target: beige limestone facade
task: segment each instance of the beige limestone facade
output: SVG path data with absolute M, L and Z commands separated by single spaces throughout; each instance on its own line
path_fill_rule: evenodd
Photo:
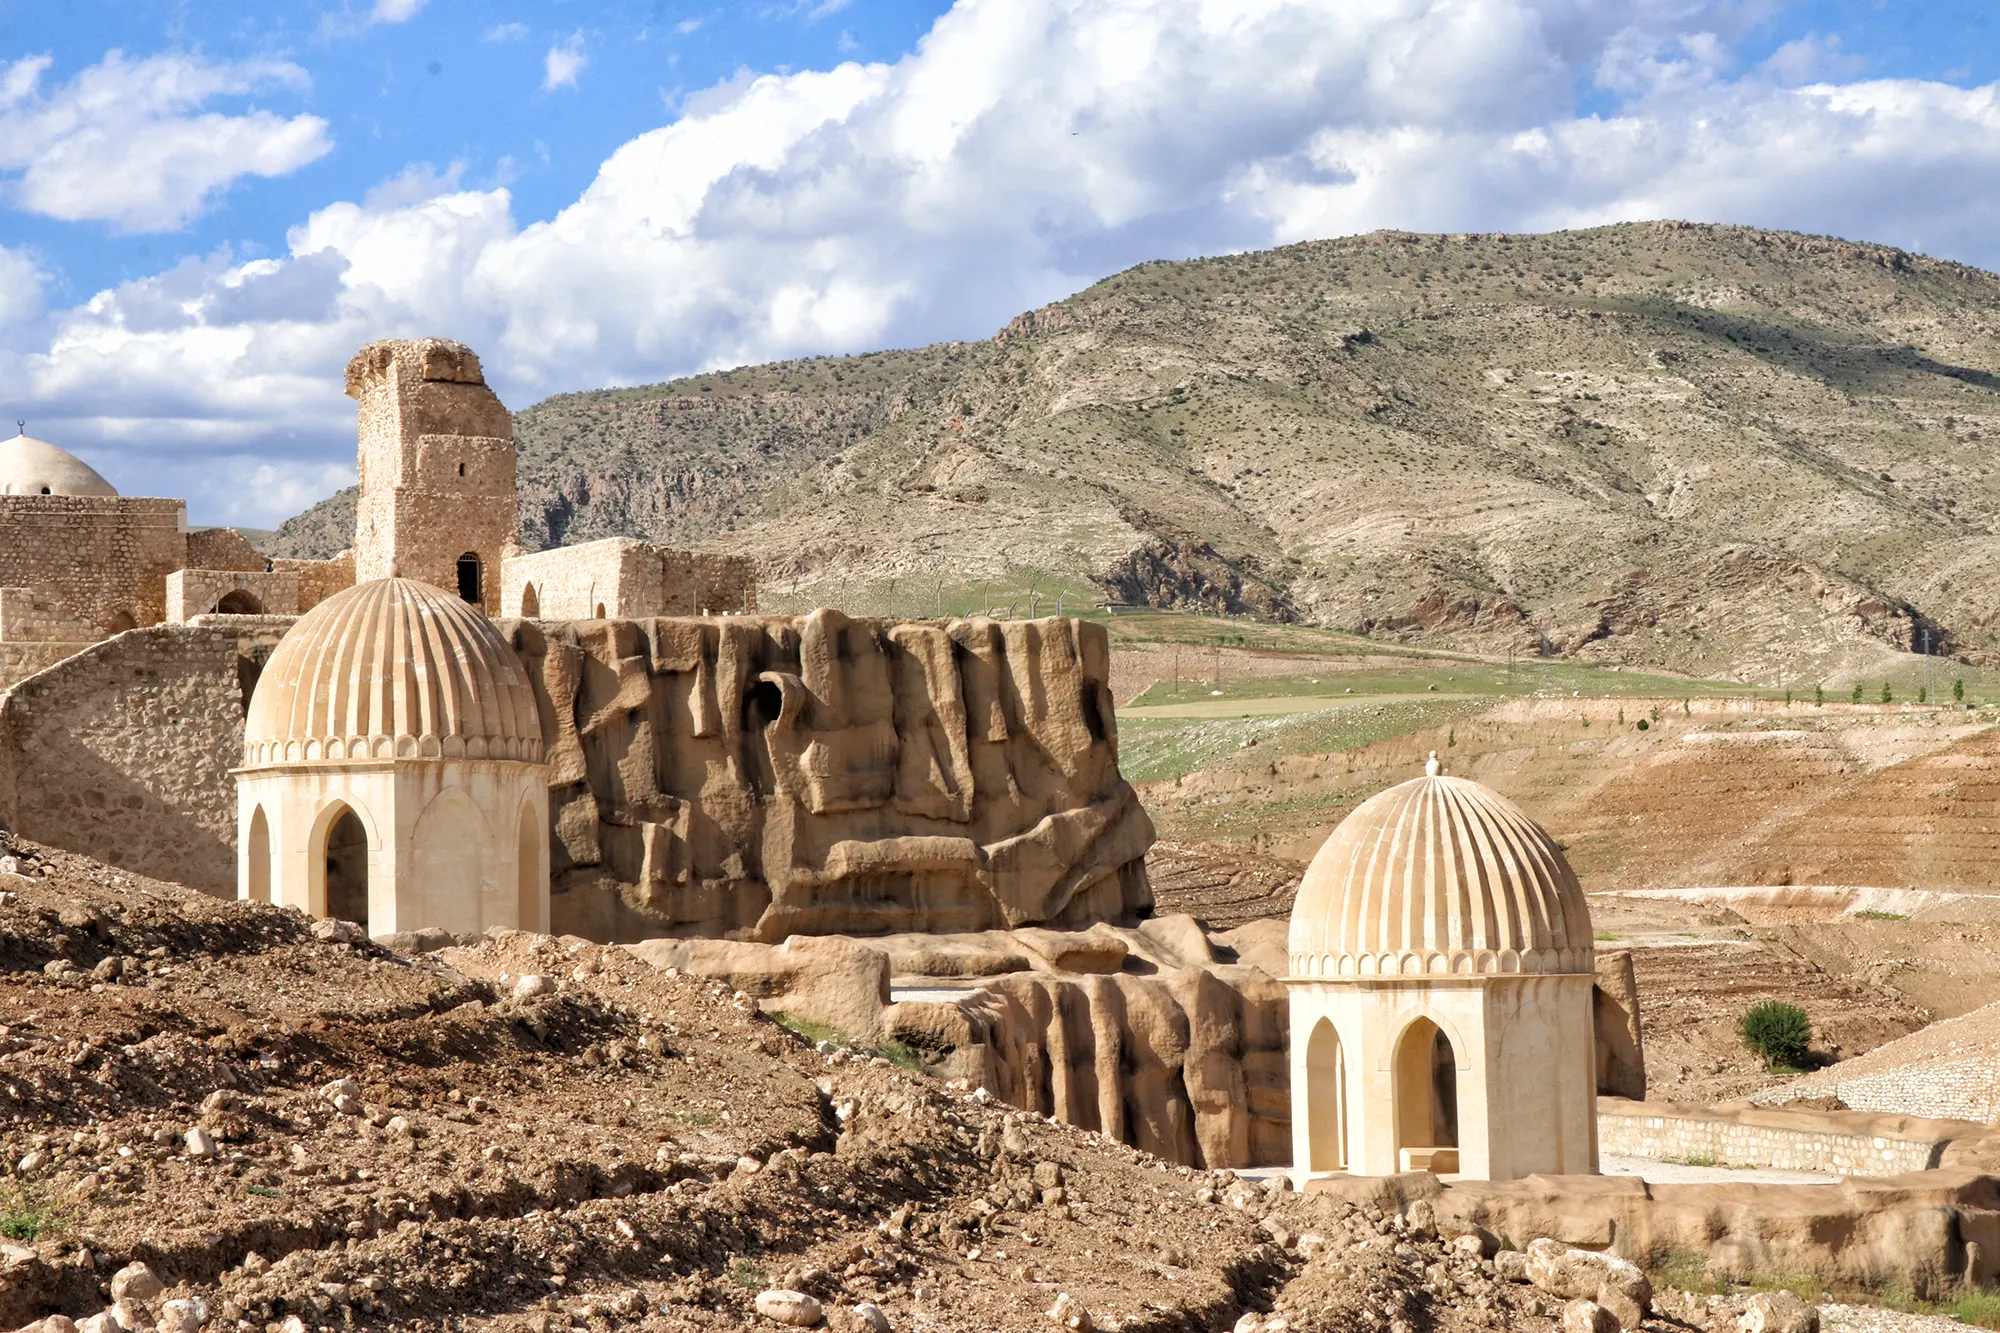
M 567 620 L 636 619 L 669 616 L 756 614 L 755 564 L 747 558 L 670 549 L 628 538 L 609 539 L 507 557 L 502 566 L 502 603 L 506 614 L 532 619 Z
M 548 778 L 538 704 L 523 665 L 487 619 L 458 595 L 409 579 L 382 579 L 358 584 L 316 607 L 291 628 L 259 677 L 243 732 L 243 765 L 237 772 L 238 895 L 356 922 L 375 935 L 433 927 L 464 933 L 497 927 L 548 929 Z
M 494 615 L 501 611 L 500 574 L 503 558 L 517 547 L 516 452 L 510 415 L 485 382 L 477 356 L 463 344 L 437 339 L 373 342 L 356 354 L 346 370 L 346 389 L 359 403 L 359 463 L 361 494 L 356 515 L 355 578 L 359 583 L 393 577 L 418 580 L 452 591 Z
M 1381 1175 L 1423 1169 L 1475 1179 L 1508 1180 L 1535 1174 L 1588 1174 L 1597 1171 L 1595 970 L 1589 912 L 1580 885 L 1553 839 L 1516 807 L 1477 783 L 1438 775 L 1432 772 L 1375 796 L 1344 820 L 1310 864 L 1296 899 L 1287 942 L 1294 1175 L 1298 1181 L 1338 1173 Z

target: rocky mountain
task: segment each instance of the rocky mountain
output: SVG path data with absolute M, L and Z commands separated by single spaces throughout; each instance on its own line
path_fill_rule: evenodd
M 530 547 L 623 533 L 759 555 L 770 594 L 835 601 L 899 587 L 916 611 L 949 588 L 1091 586 L 1113 600 L 1251 610 L 1434 644 L 1556 653 L 1767 681 L 1838 680 L 1916 648 L 2000 663 L 2000 487 L 1987 441 L 2000 426 L 2000 277 L 1886 247 L 1732 227 L 1657 222 L 1537 236 L 1381 233 L 1223 258 L 1142 265 L 1016 320 L 989 341 L 746 368 L 645 387 L 556 396 L 520 413 L 523 540 Z M 286 552 L 337 550 L 350 523 L 337 496 L 281 531 Z

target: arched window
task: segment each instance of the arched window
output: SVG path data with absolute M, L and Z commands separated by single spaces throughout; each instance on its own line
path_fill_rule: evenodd
M 1453 1172 L 1457 1169 L 1458 1124 L 1456 1056 L 1449 1039 L 1434 1022 L 1420 1018 L 1408 1026 L 1398 1044 L 1394 1061 L 1395 1113 L 1399 1154 L 1403 1168 Z
M 248 901 L 262 903 L 271 902 L 272 865 L 269 824 L 261 804 L 253 812 L 244 858 L 245 872 L 244 892 Z
M 606 609 L 604 603 L 599 602 L 595 606 L 595 619 L 602 620 L 606 618 Z
M 1307 1107 L 1310 1153 L 1308 1169 L 1314 1172 L 1335 1172 L 1346 1170 L 1346 1121 L 1344 1056 L 1338 1036 L 1330 1020 L 1321 1018 L 1311 1033 L 1306 1053 Z
M 367 929 L 369 888 L 368 841 L 365 827 L 352 809 L 342 807 L 340 813 L 328 824 L 323 853 L 325 884 L 325 912 L 328 917 L 353 922 Z
M 259 615 L 263 613 L 264 607 L 255 595 L 246 590 L 239 589 L 232 591 L 221 598 L 215 605 L 215 611 L 221 614 L 244 615 Z
M 113 635 L 129 631 L 137 627 L 136 619 L 132 614 L 126 611 L 118 611 L 111 619 L 109 626 L 109 633 Z
M 532 583 L 527 583 L 524 587 L 521 597 L 520 614 L 523 618 L 538 618 L 540 613 L 539 608 L 539 600 L 537 591 Z
M 476 605 L 483 604 L 482 570 L 479 556 L 473 552 L 466 552 L 457 559 L 458 592 L 461 598 Z

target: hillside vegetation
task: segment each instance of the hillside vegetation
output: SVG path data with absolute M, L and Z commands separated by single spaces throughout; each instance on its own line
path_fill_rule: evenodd
M 1882 247 L 1739 228 L 1656 223 L 1538 236 L 1377 234 L 1215 259 L 1142 265 L 1014 322 L 990 341 L 707 373 L 663 385 L 558 396 L 520 412 L 523 541 L 530 548 L 624 533 L 758 555 L 769 605 L 824 602 L 914 613 L 1006 603 L 1025 590 L 1090 589 L 1111 600 L 1262 613 L 1420 643 L 1493 653 L 1536 652 L 1771 683 L 1870 675 L 1922 645 L 1982 665 L 2000 662 L 1994 523 L 2000 492 L 1985 439 L 2000 425 L 1995 275 Z M 338 496 L 280 534 L 286 551 L 335 550 L 347 534 Z

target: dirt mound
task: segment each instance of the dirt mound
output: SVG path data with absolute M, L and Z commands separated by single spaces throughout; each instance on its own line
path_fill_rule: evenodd
M 758 1014 L 750 997 L 581 941 L 511 933 L 407 957 L 284 909 L 215 900 L 38 847 L 3 843 L 24 875 L 0 875 L 0 1151 L 13 1173 L 0 1187 L 0 1327 L 103 1309 L 114 1273 L 142 1261 L 166 1283 L 137 1313 L 148 1328 L 169 1299 L 200 1298 L 220 1333 L 266 1328 L 435 1327 L 496 1318 L 505 1327 L 761 1328 L 755 1296 L 778 1285 L 822 1301 L 832 1328 L 861 1328 L 855 1306 L 876 1303 L 897 1330 L 1039 1328 L 1060 1294 L 1091 1312 L 1099 1328 L 1195 1330 L 1232 1326 L 1244 1311 L 1284 1311 L 1294 1329 L 1548 1328 L 1556 1307 L 1528 1289 L 1499 1283 L 1490 1265 L 1381 1216 L 1178 1166 L 854 1052 L 823 1052 Z M 1377 1243 L 1352 1262 L 1304 1243 L 1313 1231 Z

